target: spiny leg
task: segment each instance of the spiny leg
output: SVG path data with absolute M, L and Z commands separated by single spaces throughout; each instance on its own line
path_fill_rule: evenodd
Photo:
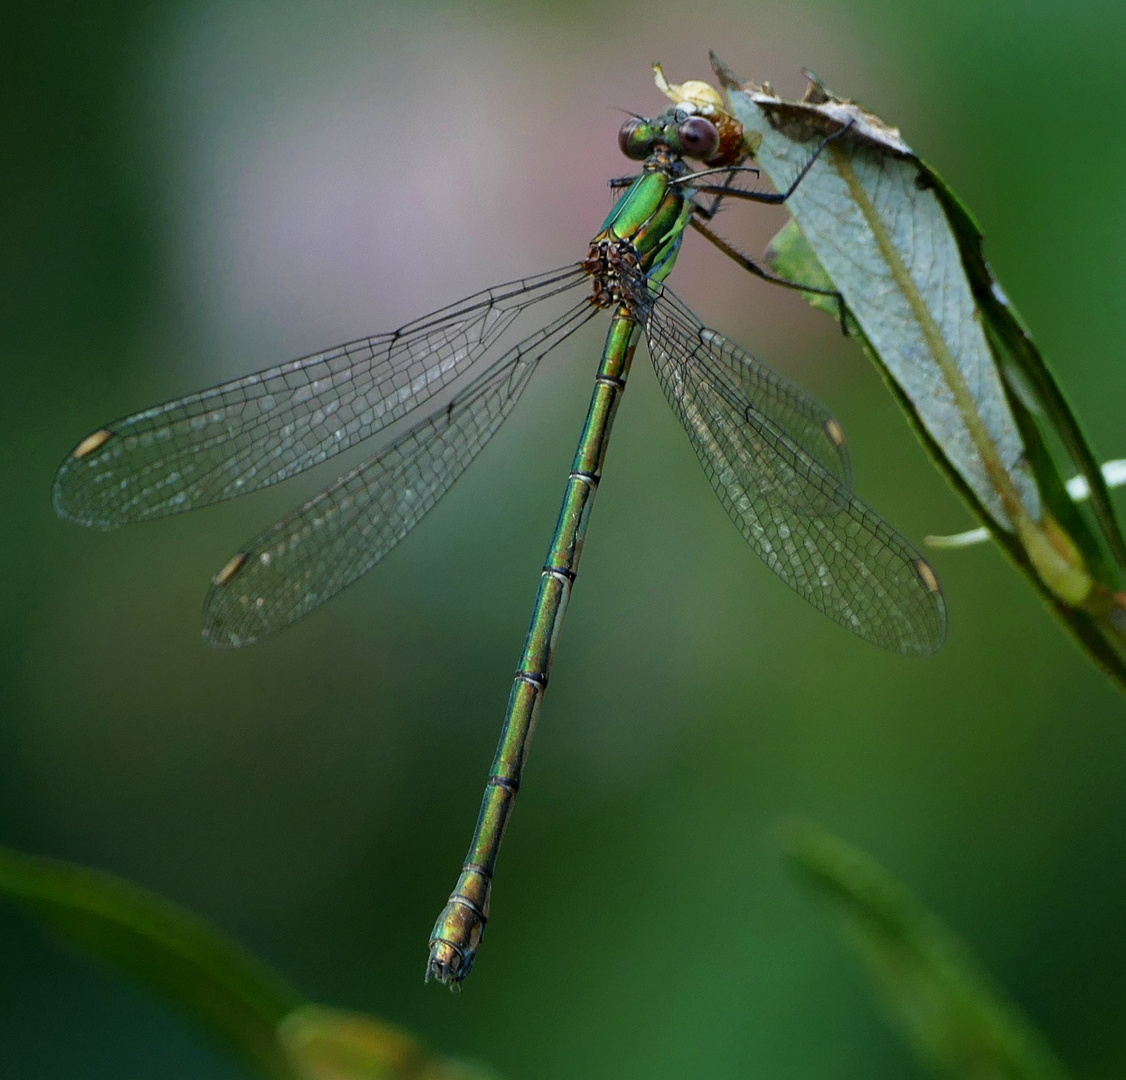
M 728 196 L 770 205 L 780 205 L 785 203 L 797 189 L 812 167 L 831 143 L 840 138 L 854 126 L 854 121 L 850 119 L 848 123 L 824 138 L 805 163 L 784 192 L 760 192 L 737 188 L 725 184 L 713 185 L 695 183 L 701 177 L 711 174 L 730 171 L 724 167 L 699 171 L 687 175 L 674 183 L 690 183 L 697 192 L 716 195 L 722 197 Z M 717 203 L 714 202 L 710 212 L 714 213 Z
M 744 269 L 767 282 L 800 292 L 831 297 L 837 303 L 838 321 L 842 332 L 845 336 L 849 335 L 846 317 L 847 309 L 842 295 L 837 290 L 825 289 L 790 280 L 769 270 L 742 253 L 726 240 L 714 232 L 695 216 L 689 222 L 693 228 L 721 251 Z
M 709 206 L 696 205 L 696 212 L 705 220 L 710 221 L 718 211 L 724 195 L 716 193 Z M 759 169 L 752 167 L 742 167 L 736 166 L 727 170 L 726 178 L 722 186 L 726 188 L 732 186 L 738 172 L 753 172 L 757 179 L 761 174 Z
M 756 167 L 739 165 L 698 171 L 672 183 L 680 183 L 691 180 L 692 178 L 719 172 L 726 172 L 727 178 L 724 187 L 725 193 L 737 173 L 744 172 L 751 172 L 758 178 L 762 172 Z M 609 185 L 612 190 L 619 190 L 627 187 L 639 177 L 631 176 L 613 178 L 609 181 Z M 706 209 L 706 216 L 711 217 L 718 207 L 722 194 L 713 201 L 712 206 Z
M 846 318 L 847 309 L 842 295 L 837 290 L 820 288 L 792 281 L 770 271 L 739 251 L 732 245 L 704 224 L 714 218 L 723 198 L 728 196 L 773 205 L 783 204 L 789 199 L 829 144 L 844 135 L 853 125 L 851 121 L 824 138 L 784 192 L 753 192 L 731 186 L 730 181 L 736 169 L 728 169 L 728 182 L 722 185 L 693 184 L 697 192 L 715 195 L 709 206 L 697 205 L 690 223 L 696 230 L 740 266 L 765 281 L 801 292 L 830 297 L 836 301 L 839 321 L 843 335 L 849 334 Z M 721 172 L 726 170 L 714 169 L 695 173 L 683 179 L 692 181 L 710 172 Z

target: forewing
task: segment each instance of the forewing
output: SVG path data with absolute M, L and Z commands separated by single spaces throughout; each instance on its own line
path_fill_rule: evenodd
M 439 409 L 340 480 L 251 541 L 214 579 L 204 610 L 204 636 L 213 644 L 229 648 L 248 644 L 303 617 L 379 562 L 439 500 L 507 417 L 541 357 L 598 311 L 586 301 L 509 350 L 444 408 Z
M 649 303 L 646 326 L 650 350 L 660 384 L 687 433 L 717 495 L 745 539 L 775 573 L 813 605 L 858 636 L 898 653 L 926 654 L 935 651 L 945 638 L 946 618 L 944 599 L 932 569 L 906 540 L 851 493 L 846 477 L 830 469 L 808 443 L 808 428 L 788 422 L 795 413 L 793 399 L 804 403 L 797 416 L 828 415 L 799 388 L 783 380 L 791 396 L 782 409 L 771 391 L 779 377 L 754 381 L 758 394 L 748 394 L 749 385 L 732 377 L 739 370 L 759 372 L 766 370 L 727 339 L 706 328 L 665 289 Z
M 80 523 L 106 528 L 181 512 L 262 488 L 312 467 L 395 422 L 457 380 L 467 376 L 522 311 L 585 280 L 581 267 L 569 266 L 537 277 L 490 288 L 384 335 L 367 338 L 246 376 L 130 416 L 86 437 L 63 463 L 56 477 L 53 500 L 60 515 Z

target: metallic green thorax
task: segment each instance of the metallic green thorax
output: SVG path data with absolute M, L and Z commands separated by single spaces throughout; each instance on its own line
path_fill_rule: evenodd
M 590 258 L 583 264 L 593 278 L 595 305 L 616 308 L 605 343 L 588 413 L 569 476 L 561 511 L 541 577 L 531 624 L 510 695 L 501 737 L 486 787 L 475 832 L 458 883 L 432 932 L 428 975 L 456 986 L 469 973 L 488 918 L 492 878 L 507 822 L 512 811 L 549 674 L 553 654 L 582 551 L 588 519 L 601 474 L 614 415 L 624 387 L 641 329 L 638 312 L 620 287 L 622 270 L 651 281 L 662 281 L 672 269 L 692 207 L 688 191 L 672 180 L 690 171 L 677 157 L 663 150 L 646 160 L 645 169 L 621 198 L 591 244 Z
M 693 205 L 682 185 L 670 185 L 670 173 L 683 175 L 688 170 L 678 161 L 668 162 L 660 158 L 659 167 L 648 168 L 633 183 L 608 216 L 599 235 L 592 242 L 592 249 L 607 241 L 629 245 L 638 257 L 640 268 L 650 280 L 663 281 L 673 267 Z

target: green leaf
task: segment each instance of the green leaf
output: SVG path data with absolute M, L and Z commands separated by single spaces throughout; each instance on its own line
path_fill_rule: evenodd
M 476 1065 L 433 1056 L 411 1035 L 371 1017 L 308 1004 L 283 979 L 202 918 L 144 888 L 110 874 L 51 859 L 29 856 L 0 846 L 0 894 L 20 904 L 72 942 L 154 990 L 213 1035 L 259 1076 L 271 1080 L 496 1080 L 496 1074 Z
M 1026 576 L 1086 653 L 1121 687 L 1126 688 L 1126 665 L 1117 644 L 1097 616 L 1063 601 L 1048 587 L 1017 536 L 997 526 L 972 490 L 952 466 L 943 449 L 922 423 L 911 402 L 884 366 L 880 357 L 859 327 L 852 322 L 849 331 L 883 376 L 888 388 L 908 417 L 934 463 L 986 527 L 993 539 Z M 776 271 L 791 280 L 821 288 L 831 287 L 831 281 L 795 221 L 791 220 L 778 233 L 767 249 L 767 260 Z M 1074 501 L 1059 478 L 1027 409 L 1017 399 L 1015 413 L 1022 425 L 1034 470 L 1058 519 L 1072 530 L 1076 529 Z M 810 304 L 838 317 L 833 300 L 816 294 L 806 294 Z
M 1088 655 L 1126 689 L 1126 599 L 1121 588 L 1126 549 L 1100 470 L 1076 420 L 1025 327 L 983 259 L 981 233 L 967 209 L 938 175 L 911 151 L 898 132 L 852 102 L 834 97 L 814 79 L 803 102 L 782 101 L 769 87 L 743 83 L 713 56 L 713 65 L 727 91 L 730 110 L 744 126 L 744 140 L 776 187 L 784 190 L 828 134 L 849 129 L 825 148 L 786 203 L 795 220 L 778 234 L 769 251 L 769 266 L 790 280 L 840 291 L 857 338 L 881 371 L 934 460 L 1010 558 L 1025 573 Z M 1048 444 L 1057 438 L 1090 488 L 1093 519 L 1073 503 Z M 837 313 L 824 297 L 806 294 L 813 305 Z
M 1076 417 L 1017 310 L 1008 299 L 984 257 L 983 236 L 979 226 L 961 199 L 930 166 L 920 160 L 920 165 L 933 184 L 957 239 L 965 270 L 1000 362 L 1010 362 L 1028 382 L 1038 406 L 1042 409 L 1080 474 L 1086 479 L 1096 520 L 1118 566 L 1126 568 L 1126 544 L 1099 465 L 1087 442 Z M 1092 553 L 1092 562 L 1099 558 Z
M 755 159 L 780 191 L 797 175 L 823 137 L 851 120 L 854 129 L 820 155 L 786 204 L 814 252 L 875 351 L 953 465 L 995 521 L 1011 532 L 1020 512 L 1037 521 L 1041 515 L 1039 492 L 1025 460 L 1025 449 L 963 268 L 958 246 L 936 193 L 919 183 L 920 169 L 896 131 L 879 126 L 853 107 L 786 102 L 763 90 L 728 90 L 731 110 L 744 127 L 744 138 L 756 146 Z
M 436 1058 L 425 1051 L 417 1040 L 398 1029 L 363 1015 L 311 1005 L 298 1009 L 285 1020 L 280 1029 L 280 1038 L 302 1080 L 496 1080 L 496 1074 L 480 1067 L 452 1060 Z
M 871 857 L 812 825 L 804 824 L 787 829 L 786 846 L 791 863 L 802 879 L 830 901 L 844 917 L 850 939 L 859 950 L 889 1011 L 920 1058 L 940 1075 L 973 1080 L 1066 1080 L 1068 1073 L 1045 1042 L 980 965 L 963 942 Z
M 112 875 L 60 861 L 26 855 L 0 847 L 0 894 L 16 901 L 87 952 L 115 966 L 157 992 L 212 1033 L 258 1075 L 273 1080 L 295 1080 L 300 1075 L 292 1067 L 277 1038 L 278 1024 L 302 1002 L 300 996 L 273 972 L 199 916 L 139 886 Z
M 764 262 L 779 275 L 790 281 L 810 286 L 821 291 L 802 294 L 811 305 L 836 319 L 838 315 L 838 302 L 823 292 L 835 290 L 834 282 L 821 263 L 795 220 L 791 218 L 773 239 L 764 254 Z M 864 334 L 851 311 L 846 311 L 846 318 L 850 337 Z

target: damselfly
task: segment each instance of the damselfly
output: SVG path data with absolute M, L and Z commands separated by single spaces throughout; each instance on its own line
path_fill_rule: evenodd
M 371 457 L 246 545 L 215 575 L 205 604 L 204 635 L 215 646 L 243 646 L 297 620 L 334 595 L 383 558 L 445 493 L 509 414 L 542 357 L 603 309 L 611 319 L 586 420 L 567 484 L 470 849 L 454 892 L 432 931 L 427 976 L 455 986 L 470 972 L 488 916 L 492 877 L 548 679 L 555 644 L 575 577 L 613 419 L 642 331 L 658 378 L 719 498 L 745 539 L 770 568 L 805 599 L 858 636 L 895 652 L 925 654 L 937 649 L 945 636 L 945 605 L 934 573 L 912 546 L 854 495 L 843 433 L 834 417 L 808 394 L 705 325 L 664 286 L 690 223 L 749 268 L 771 277 L 723 243 L 705 224 L 714 210 L 701 196 L 783 203 L 805 174 L 803 169 L 786 193 L 762 193 L 731 186 L 746 156 L 739 125 L 714 101 L 700 93 L 651 120 L 633 117 L 621 128 L 620 145 L 641 166 L 578 264 L 488 289 L 381 336 L 362 339 L 149 409 L 102 428 L 81 441 L 58 471 L 54 506 L 67 519 L 104 528 L 171 515 L 254 491 L 297 474 L 381 432 L 385 439 Z M 506 331 L 536 304 L 586 290 L 565 312 L 506 348 Z M 806 170 L 829 140 L 849 137 L 842 128 L 812 150 Z M 422 410 L 418 423 L 400 420 Z

